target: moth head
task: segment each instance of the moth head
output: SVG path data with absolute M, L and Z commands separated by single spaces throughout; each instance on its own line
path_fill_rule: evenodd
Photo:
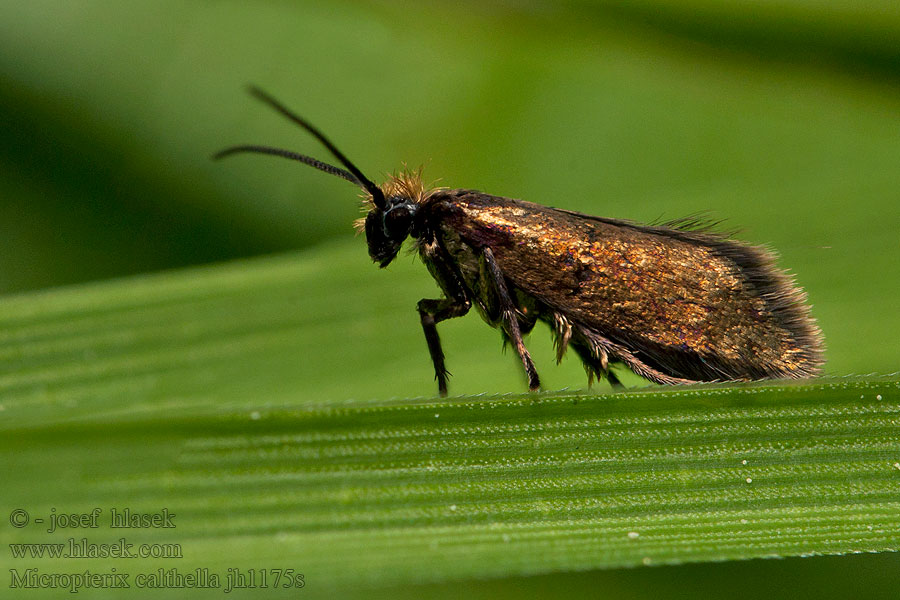
M 365 219 L 364 226 L 370 258 L 382 267 L 386 266 L 392 261 L 399 251 L 403 241 L 409 236 L 412 231 L 415 216 L 418 206 L 411 198 L 395 195 L 386 199 L 386 206 L 382 209 L 377 207 L 370 210 Z
M 300 162 L 325 172 L 342 178 L 361 187 L 372 207 L 366 218 L 364 224 L 370 256 L 383 267 L 390 263 L 398 252 L 403 241 L 411 232 L 417 206 L 414 195 L 403 191 L 405 183 L 395 176 L 385 184 L 385 191 L 370 180 L 314 126 L 256 87 L 249 87 L 251 94 L 317 138 L 345 168 L 338 167 L 308 156 L 282 149 L 256 145 L 241 145 L 227 148 L 215 154 L 213 158 L 217 159 L 239 153 L 257 153 L 278 156 Z
M 365 218 L 357 221 L 357 229 L 365 231 L 370 257 L 382 267 L 387 266 L 399 252 L 402 242 L 408 237 L 419 237 L 417 211 L 427 198 L 431 192 L 425 189 L 422 179 L 422 169 L 403 170 L 390 176 L 380 187 L 385 200 L 385 207 L 378 207 L 370 196 L 365 204 L 369 210 Z

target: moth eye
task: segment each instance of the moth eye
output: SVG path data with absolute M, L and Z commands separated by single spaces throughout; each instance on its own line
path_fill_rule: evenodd
M 410 227 L 412 215 L 409 209 L 404 206 L 397 206 L 383 213 L 383 226 L 384 232 L 390 239 L 404 238 L 408 235 Z

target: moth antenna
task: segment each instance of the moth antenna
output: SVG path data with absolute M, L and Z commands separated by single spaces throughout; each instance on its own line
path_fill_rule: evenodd
M 240 145 L 227 148 L 214 154 L 212 158 L 216 160 L 238 153 L 258 153 L 278 156 L 303 163 L 325 172 L 342 178 L 361 187 L 365 186 L 351 173 L 338 167 L 323 162 L 311 157 L 287 150 L 270 147 L 254 145 Z
M 366 177 L 362 173 L 343 153 L 338 150 L 328 138 L 309 122 L 294 113 L 271 96 L 256 86 L 249 86 L 248 90 L 253 96 L 267 104 L 278 112 L 304 129 L 318 139 L 347 170 L 355 178 L 354 182 L 364 188 L 371 196 L 376 207 L 384 209 L 387 203 L 380 188 Z M 343 171 L 334 167 L 338 172 L 330 171 L 305 160 L 300 161 L 325 171 L 346 178 L 345 176 L 339 173 Z M 320 165 L 331 166 L 320 161 L 314 161 Z M 286 156 L 282 154 L 263 151 L 267 153 Z

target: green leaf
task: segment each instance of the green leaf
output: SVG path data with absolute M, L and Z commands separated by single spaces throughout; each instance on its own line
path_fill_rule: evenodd
M 636 565 L 895 550 L 900 543 L 900 377 L 834 378 L 806 382 L 640 389 L 607 395 L 585 391 L 390 400 L 366 399 L 434 393 L 425 345 L 404 340 L 421 336 L 411 308 L 395 309 L 395 295 L 413 297 L 431 283 L 408 263 L 387 277 L 357 260 L 358 247 L 341 245 L 314 252 L 0 299 L 3 497 L 7 510 L 24 509 L 34 518 L 102 510 L 96 527 L 46 531 L 48 525 L 4 526 L 4 545 L 86 539 L 87 543 L 180 544 L 181 558 L 116 560 L 3 558 L 3 569 L 37 568 L 41 572 L 107 572 L 112 566 L 134 578 L 145 573 L 218 574 L 224 587 L 229 569 L 294 569 L 317 592 Z M 483 349 L 451 332 L 454 389 L 522 389 L 513 358 L 499 360 L 497 334 L 473 319 L 463 319 L 495 341 Z M 110 529 L 112 509 L 175 514 L 173 529 Z M 539 363 L 543 373 L 554 371 L 548 340 Z

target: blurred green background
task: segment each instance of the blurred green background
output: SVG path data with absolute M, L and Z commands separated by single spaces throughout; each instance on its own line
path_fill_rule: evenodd
M 355 248 L 358 262 L 368 262 L 364 240 L 352 236 L 351 221 L 359 215 L 356 189 L 344 182 L 285 161 L 250 156 L 213 164 L 208 155 L 229 144 L 252 142 L 284 147 L 331 160 L 314 141 L 244 93 L 246 83 L 258 84 L 321 127 L 362 170 L 375 180 L 403 165 L 425 165 L 425 179 L 607 216 L 646 221 L 707 211 L 752 243 L 771 245 L 807 290 L 828 343 L 829 374 L 897 371 L 900 343 L 900 5 L 893 1 L 771 0 L 762 3 L 704 1 L 435 3 L 393 2 L 121 2 L 4 1 L 0 28 L 0 291 L 5 294 L 269 253 L 310 250 L 339 270 L 349 252 L 321 252 L 321 248 Z M 472 593 L 586 592 L 605 587 L 616 597 L 689 597 L 707 581 L 766 580 L 766 597 L 776 597 L 798 578 L 820 598 L 845 596 L 838 582 L 851 570 L 868 570 L 873 594 L 900 572 L 895 555 L 550 576 L 477 584 Z M 471 316 L 464 325 L 447 324 L 448 357 L 470 346 L 470 330 L 495 341 L 483 352 L 516 376 L 509 358 L 497 353 L 497 336 Z M 378 299 L 408 309 L 410 337 L 419 336 L 413 296 Z M 556 385 L 583 385 L 579 367 L 570 359 Z M 424 269 L 416 266 L 425 295 L 437 291 Z M 345 293 L 363 298 L 363 287 Z

